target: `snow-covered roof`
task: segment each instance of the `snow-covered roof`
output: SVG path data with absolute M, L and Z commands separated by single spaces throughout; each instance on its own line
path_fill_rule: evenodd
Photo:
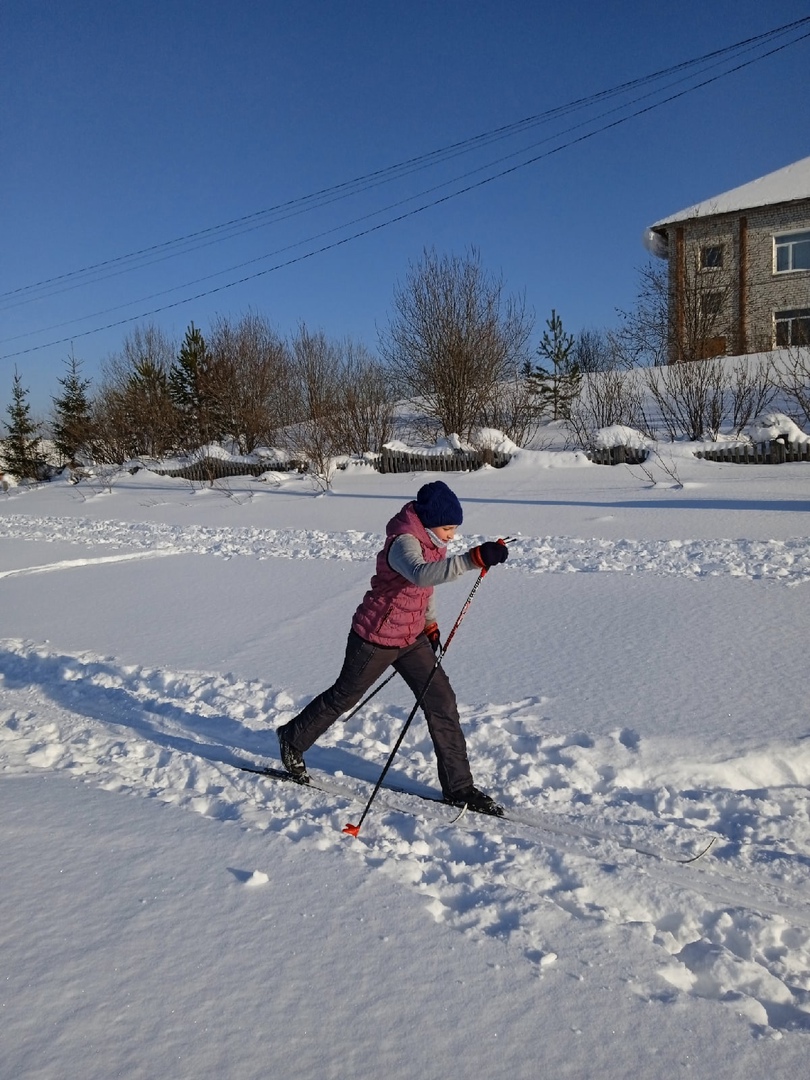
M 810 160 L 809 156 L 727 192 L 691 206 L 654 223 L 650 228 L 655 230 L 672 223 L 688 219 L 773 205 L 810 198 Z

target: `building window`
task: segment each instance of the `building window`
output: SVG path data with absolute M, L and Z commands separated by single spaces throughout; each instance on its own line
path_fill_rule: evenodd
M 810 308 L 780 311 L 774 314 L 775 332 L 775 342 L 777 347 L 802 346 L 810 345 Z
M 701 269 L 705 270 L 720 269 L 723 267 L 723 261 L 724 253 L 722 245 L 709 245 L 701 247 L 700 258 Z
M 704 316 L 713 318 L 719 316 L 723 310 L 724 294 L 722 291 L 713 291 L 702 292 L 701 297 L 701 309 Z
M 774 236 L 775 272 L 780 273 L 801 270 L 810 270 L 810 231 L 803 231 Z

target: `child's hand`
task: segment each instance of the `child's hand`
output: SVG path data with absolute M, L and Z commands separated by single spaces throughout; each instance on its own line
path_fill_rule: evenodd
M 508 546 L 502 541 L 496 542 L 488 541 L 480 545 L 471 549 L 470 552 L 474 562 L 482 569 L 488 569 L 491 567 L 505 562 L 508 556 Z
M 435 653 L 439 653 L 441 649 L 441 639 L 438 624 L 434 622 L 425 625 L 425 633 Z

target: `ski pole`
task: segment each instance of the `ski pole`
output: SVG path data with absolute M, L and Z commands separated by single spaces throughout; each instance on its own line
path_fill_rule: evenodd
M 395 669 L 391 674 L 371 691 L 346 717 L 342 719 L 343 724 L 347 722 L 358 712 L 389 682 L 398 674 Z
M 483 568 L 476 580 L 447 638 L 444 646 L 437 658 L 422 690 L 418 696 L 401 732 L 392 749 L 365 807 L 357 824 L 347 823 L 342 832 L 358 837 L 362 825 L 409 728 L 449 647 L 452 640 L 467 612 L 478 589 L 487 573 L 489 568 Z M 506 544 L 514 538 L 507 538 L 497 541 Z

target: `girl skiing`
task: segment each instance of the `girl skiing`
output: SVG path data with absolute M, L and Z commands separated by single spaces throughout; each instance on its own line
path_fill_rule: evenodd
M 422 485 L 415 500 L 408 503 L 387 523 L 385 544 L 377 556 L 376 569 L 369 588 L 354 615 L 347 642 L 343 666 L 335 684 L 314 698 L 297 716 L 277 729 L 282 766 L 301 784 L 310 782 L 302 754 L 343 714 L 351 709 L 389 666 L 393 666 L 417 697 L 427 688 L 422 703 L 437 760 L 438 775 L 444 799 L 450 804 L 501 817 L 503 809 L 489 796 L 474 786 L 454 693 L 443 667 L 436 667 L 436 653 L 441 647 L 433 594 L 434 586 L 456 579 L 467 571 L 486 569 L 505 561 L 509 551 L 504 543 L 486 542 L 460 555 L 447 558 L 446 548 L 463 519 L 462 504 L 442 480 Z

